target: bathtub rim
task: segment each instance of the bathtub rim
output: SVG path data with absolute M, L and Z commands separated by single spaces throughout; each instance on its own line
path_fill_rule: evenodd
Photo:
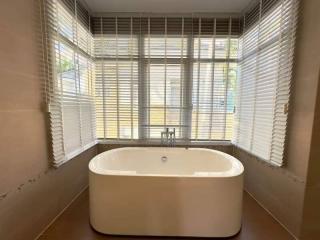
M 88 165 L 88 168 L 90 173 L 102 176 L 137 177 L 154 177 L 177 178 L 232 178 L 242 176 L 244 173 L 244 167 L 241 161 L 231 155 L 221 151 L 207 148 L 184 147 L 177 146 L 175 147 L 151 146 L 153 147 L 142 147 L 121 147 L 113 149 L 108 150 L 100 153 L 91 159 Z M 134 173 L 128 174 L 130 173 L 122 174 L 116 173 L 116 171 L 111 170 L 107 173 L 100 173 L 94 170 L 93 162 L 97 160 L 103 154 L 121 151 L 121 150 L 126 149 L 147 149 L 162 149 L 160 148 L 168 149 L 172 149 L 177 148 L 189 150 L 197 150 L 213 152 L 221 155 L 231 161 L 233 168 L 235 164 L 238 169 L 237 173 L 230 175 L 222 175 L 210 176 L 183 174 L 144 174 Z M 224 171 L 227 172 L 229 171 Z

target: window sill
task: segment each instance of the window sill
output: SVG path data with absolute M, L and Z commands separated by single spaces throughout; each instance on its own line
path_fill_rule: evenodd
M 115 140 L 109 139 L 107 140 L 98 140 L 98 144 L 119 145 L 123 145 L 142 146 L 165 146 L 163 143 L 162 145 L 160 140 Z M 234 145 L 230 142 L 232 141 L 224 140 L 203 141 L 188 141 L 176 140 L 175 146 L 189 146 L 193 147 L 202 146 L 230 146 Z

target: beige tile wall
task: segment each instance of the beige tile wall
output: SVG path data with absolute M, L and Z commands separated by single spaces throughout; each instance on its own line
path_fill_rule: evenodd
M 34 239 L 44 228 L 87 184 L 87 163 L 96 153 L 95 147 L 87 151 L 80 156 L 56 170 L 49 167 L 49 153 L 46 120 L 46 114 L 41 110 L 42 100 L 41 83 L 39 63 L 40 59 L 38 40 L 39 26 L 35 25 L 38 14 L 37 4 L 38 0 L 12 0 L 8 1 L 1 1 L 0 5 L 0 239 L 11 240 L 25 240 Z
M 309 163 L 308 168 L 308 172 L 306 189 L 305 196 L 303 217 L 302 224 L 302 228 L 301 239 L 306 240 L 320 239 L 320 85 L 318 85 L 318 94 L 314 122 L 314 126 L 312 138 L 311 150 Z M 320 68 L 320 51 L 317 60 Z M 320 25 L 318 31 L 318 39 L 320 39 Z M 318 77 L 320 82 L 320 69 Z M 316 14 L 316 11 L 313 12 Z
M 269 165 L 234 146 L 234 151 L 233 155 L 243 163 L 245 170 L 245 190 L 248 192 L 266 209 L 292 233 L 293 235 L 298 236 L 300 231 L 301 220 L 303 208 L 303 200 L 305 185 L 305 181 L 294 175 L 285 167 L 281 169 L 269 166 Z

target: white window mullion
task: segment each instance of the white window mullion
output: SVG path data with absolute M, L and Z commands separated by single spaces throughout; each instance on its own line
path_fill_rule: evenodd
M 95 110 L 94 101 L 93 97 L 90 100 L 91 105 L 90 106 L 90 110 L 92 114 L 91 123 L 91 128 L 92 126 L 91 133 L 91 139 L 95 141 L 96 141 L 96 136 L 95 131 L 96 133 L 96 128 L 95 124 L 96 118 Z M 94 96 L 93 85 L 93 68 L 92 61 L 87 60 L 88 68 L 89 66 L 90 71 L 88 71 L 88 87 L 89 85 L 88 94 L 91 96 Z
M 116 121 L 117 129 L 117 137 L 119 140 L 120 136 L 120 121 L 119 104 L 119 68 L 119 61 L 118 56 L 119 58 L 119 54 L 118 36 L 118 17 L 115 18 L 116 40 L 116 101 L 117 107 L 116 105 L 117 117 Z
M 60 159 L 60 157 L 55 159 L 54 160 L 54 165 L 59 165 L 61 161 L 65 161 L 65 154 L 66 154 L 64 141 L 63 140 L 65 136 L 63 126 L 63 91 L 64 93 L 63 87 L 62 77 L 61 73 L 60 76 L 58 80 L 58 84 L 52 84 L 53 90 L 57 88 L 57 92 L 52 93 L 48 93 L 54 95 L 53 97 L 54 101 L 51 101 L 51 105 L 53 103 L 59 110 L 58 117 L 59 121 L 52 121 L 53 126 L 51 128 L 53 140 L 53 146 L 54 148 L 55 146 L 54 141 L 55 135 L 60 135 L 61 139 L 58 140 L 61 142 L 61 148 L 62 153 L 60 153 L 64 155 L 64 158 Z M 54 44 L 58 44 L 58 60 L 59 68 L 62 69 L 61 49 L 60 30 L 59 24 L 57 24 L 57 32 L 56 36 L 58 41 L 54 41 L 53 40 Z M 56 7 L 57 17 L 57 21 L 59 21 L 60 16 L 58 7 Z M 53 132 L 56 128 L 55 123 L 60 123 L 58 124 L 57 125 L 61 132 Z M 54 69 L 54 79 L 57 79 L 57 69 Z M 57 151 L 61 150 L 53 148 L 53 154 L 55 155 Z M 53 116 L 54 118 L 57 116 Z
M 80 81 L 79 54 L 79 50 L 78 31 L 78 19 L 77 4 L 77 0 L 75 0 L 74 3 L 75 10 L 75 14 L 73 22 L 74 32 L 74 40 L 75 46 L 73 47 L 74 53 L 74 59 L 75 73 L 75 77 L 76 95 L 76 100 L 78 107 L 78 112 L 79 120 L 78 118 L 79 124 L 79 138 L 80 144 L 79 148 L 83 146 L 82 132 L 82 125 L 81 121 L 82 117 L 81 105 L 80 92 Z
M 102 89 L 103 101 L 102 105 L 103 109 L 103 124 L 104 134 L 104 138 L 105 140 L 108 136 L 107 135 L 107 125 L 106 107 L 105 103 L 106 105 L 106 88 L 104 79 L 106 79 L 104 68 L 104 59 L 102 59 L 101 68 Z M 103 21 L 102 17 L 100 18 L 101 22 L 101 38 L 103 35 Z
M 215 62 L 213 59 L 212 64 L 212 81 L 211 86 L 210 109 L 210 113 L 209 124 L 208 139 L 212 139 L 212 134 L 213 136 L 212 129 L 213 120 L 214 110 L 214 98 L 215 82 L 215 78 L 214 74 L 215 70 Z M 215 45 L 216 27 L 216 18 L 214 18 L 213 21 L 214 21 L 213 26 L 212 46 L 212 59 L 216 58 L 215 57 Z
M 144 78 L 146 74 L 148 79 L 148 65 L 146 68 L 145 58 L 144 60 L 145 55 L 144 48 L 145 44 L 144 39 L 144 34 L 141 32 L 143 31 L 142 27 L 142 19 L 140 16 L 139 21 L 139 31 L 140 33 L 138 37 L 138 58 L 139 60 L 138 65 L 139 69 L 138 76 L 138 84 L 139 98 L 138 102 L 139 108 L 138 112 L 139 122 L 138 127 L 139 125 L 139 139 L 144 139 L 148 138 L 148 130 L 146 126 L 148 121 L 148 107 L 147 109 L 148 100 L 145 98 L 148 98 L 148 91 L 146 87 L 147 82 L 145 81 L 149 80 Z M 149 18 L 148 20 L 148 26 L 149 24 Z
M 131 140 L 133 139 L 134 135 L 134 127 L 133 110 L 133 19 L 131 16 L 130 21 L 130 113 L 131 131 Z
M 148 91 L 147 100 L 147 114 L 148 122 L 147 120 L 148 126 L 147 128 L 148 138 L 150 138 L 150 130 L 151 132 L 150 126 L 151 122 L 150 116 L 151 106 L 150 108 L 151 103 L 150 100 L 151 96 L 150 96 L 151 84 L 150 79 L 151 63 L 151 59 L 150 61 L 151 55 L 150 37 L 151 31 L 151 20 L 152 19 L 148 18 L 148 58 L 147 63 L 148 61 L 147 72 L 147 89 L 148 87 L 147 93 Z
M 165 30 L 165 37 L 164 35 L 165 40 L 164 58 L 164 128 L 168 127 L 167 126 L 167 19 L 165 16 L 165 27 L 164 32 Z
M 239 137 L 241 125 L 240 126 L 241 117 L 240 119 L 241 107 L 242 102 L 241 104 L 242 87 L 241 80 L 242 78 L 241 73 L 242 73 L 241 69 L 242 65 L 241 66 L 242 56 L 243 41 L 240 37 L 238 44 L 238 50 L 239 48 L 238 55 L 238 67 L 237 72 L 238 78 L 236 84 L 236 94 L 234 110 L 235 115 L 234 128 L 235 128 L 233 133 L 232 142 L 233 144 L 238 145 L 239 143 Z M 244 15 L 243 20 L 243 26 L 245 26 L 246 22 L 246 18 Z
M 79 128 L 80 136 L 79 134 L 80 140 L 80 146 L 83 146 L 82 131 L 82 125 L 81 121 L 82 117 L 82 108 L 81 110 L 82 101 L 80 97 L 80 76 L 79 71 L 80 73 L 79 55 L 76 51 L 74 55 L 75 61 L 75 66 L 76 68 L 75 73 L 76 89 L 76 101 L 78 106 L 79 124 Z
M 229 20 L 228 35 L 227 44 L 228 44 L 226 61 L 226 73 L 222 73 L 226 76 L 225 83 L 225 92 L 224 101 L 223 126 L 223 139 L 227 138 L 226 137 L 226 124 L 227 118 L 228 100 L 228 96 L 229 78 L 229 72 L 230 56 L 230 52 L 231 38 L 230 40 L 231 34 L 232 19 L 230 16 Z
M 197 66 L 198 64 L 197 71 L 197 83 L 196 100 L 196 109 L 195 132 L 195 139 L 198 139 L 199 118 L 200 95 L 200 70 L 201 66 L 200 62 L 201 54 L 201 18 L 199 18 L 198 35 L 198 53 Z
M 184 74 L 185 68 L 183 62 L 184 55 L 183 57 L 184 51 L 184 19 L 182 16 L 181 21 L 181 40 L 180 45 L 181 43 L 180 58 L 180 104 L 179 121 L 179 125 L 180 125 L 179 129 L 179 133 L 182 138 L 183 134 L 183 131 L 185 131 L 185 127 L 181 125 L 183 125 L 183 114 L 185 114 L 185 107 L 183 104 L 183 92 L 185 85 L 184 80 L 185 82 Z
M 192 118 L 193 110 L 193 78 L 193 69 L 194 47 L 194 25 L 193 23 L 194 19 L 192 14 L 191 23 L 191 33 L 189 37 L 188 35 L 187 42 L 187 57 L 186 61 L 187 61 L 185 73 L 186 73 L 185 88 L 185 96 L 184 94 L 185 99 L 186 113 L 185 111 L 184 121 L 186 128 L 184 139 L 188 141 L 192 138 L 192 124 L 193 116 Z
M 259 41 L 260 43 L 261 26 L 261 22 L 262 0 L 260 0 L 259 3 L 259 17 L 258 24 L 257 43 L 257 50 L 255 68 L 254 72 L 255 72 L 254 91 L 253 113 L 252 120 L 252 127 L 250 139 L 250 151 L 253 151 L 254 140 L 255 132 L 256 111 L 257 97 L 257 85 L 258 73 L 260 57 L 260 52 L 259 50 L 260 46 Z
M 92 59 L 88 60 L 87 58 L 87 62 L 90 70 L 88 74 L 88 80 L 89 78 L 88 87 L 89 85 L 88 93 L 91 97 L 90 101 L 91 103 L 91 114 L 92 112 L 91 119 L 92 128 L 91 131 L 91 138 L 95 143 L 96 141 L 96 117 L 95 106 L 94 97 L 95 93 L 94 88 L 94 82 L 93 84 L 94 78 L 93 74 L 94 68 L 94 64 Z M 88 16 L 88 24 L 89 22 L 87 37 L 88 46 L 87 50 L 90 56 L 92 56 L 92 45 L 91 26 L 91 18 L 89 14 Z

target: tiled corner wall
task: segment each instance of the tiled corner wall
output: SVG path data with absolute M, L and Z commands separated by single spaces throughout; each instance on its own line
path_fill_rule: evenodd
M 39 20 L 37 0 L 24 1 L 19 0 L 1 1 L 0 14 L 0 239 L 7 240 L 32 240 L 53 220 L 88 183 L 87 176 L 87 163 L 96 153 L 96 147 L 92 148 L 58 169 L 50 169 L 48 140 L 46 122 L 46 114 L 42 109 L 42 86 L 39 66 L 41 54 L 39 48 L 38 36 L 40 29 L 36 24 Z
M 293 234 L 298 238 L 304 240 L 311 240 L 320 239 L 320 210 L 319 206 L 320 198 L 320 143 L 319 127 L 320 111 L 319 81 L 320 61 L 320 0 L 301 0 L 294 68 L 293 86 L 291 96 L 287 144 L 285 158 L 285 166 L 281 168 L 272 167 L 236 147 L 235 146 L 233 155 L 243 162 L 245 169 L 245 189 L 259 202 Z

